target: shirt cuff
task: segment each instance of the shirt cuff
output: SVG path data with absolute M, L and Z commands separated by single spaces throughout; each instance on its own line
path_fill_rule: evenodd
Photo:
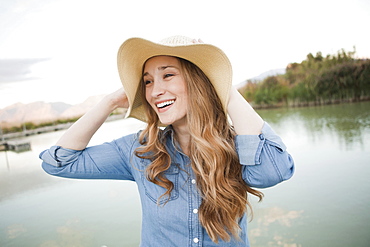
M 53 146 L 48 149 L 40 153 L 39 158 L 43 160 L 46 163 L 52 165 L 56 167 L 60 167 L 67 164 L 76 159 L 77 159 L 79 151 L 76 150 L 66 149 L 59 146 Z
M 270 125 L 266 122 L 265 122 L 263 127 L 262 129 L 262 133 L 266 140 L 267 140 L 272 144 L 280 149 L 282 150 L 280 151 L 286 151 L 286 147 L 281 138 L 275 132 Z
M 239 158 L 240 163 L 243 165 L 253 165 L 260 164 L 260 156 L 262 151 L 263 145 L 267 142 L 272 145 L 277 147 L 283 151 L 285 151 L 286 147 L 279 136 L 278 136 L 267 122 L 265 122 L 260 135 L 237 135 L 235 140 L 236 148 Z

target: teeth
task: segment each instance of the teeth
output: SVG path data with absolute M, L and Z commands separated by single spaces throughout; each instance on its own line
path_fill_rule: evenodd
M 174 103 L 174 100 L 168 100 L 170 101 L 166 101 L 158 104 L 157 105 L 158 108 L 162 108 L 166 106 L 170 105 Z

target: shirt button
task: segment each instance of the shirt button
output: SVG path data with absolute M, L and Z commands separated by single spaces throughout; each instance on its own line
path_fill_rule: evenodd
M 191 181 L 192 184 L 195 184 L 196 182 L 195 178 L 194 180 L 193 178 Z
M 195 214 L 199 213 L 198 212 L 198 209 L 194 209 L 193 212 Z
M 198 238 L 194 238 L 193 241 L 194 243 L 198 243 L 199 241 L 199 239 Z

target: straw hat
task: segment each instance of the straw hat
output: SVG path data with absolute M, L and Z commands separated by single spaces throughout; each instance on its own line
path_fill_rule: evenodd
M 190 61 L 196 65 L 207 75 L 214 87 L 226 112 L 229 93 L 232 83 L 232 68 L 229 60 L 223 51 L 212 45 L 200 43 L 193 44 L 193 39 L 181 36 L 175 36 L 164 39 L 160 43 L 156 43 L 140 38 L 131 38 L 125 41 L 118 50 L 118 69 L 120 78 L 129 101 L 129 109 L 127 110 L 126 117 L 133 117 L 146 122 L 146 117 L 141 98 L 141 93 L 138 89 L 142 76 L 142 71 L 144 63 L 150 58 L 155 56 L 164 55 L 179 57 Z

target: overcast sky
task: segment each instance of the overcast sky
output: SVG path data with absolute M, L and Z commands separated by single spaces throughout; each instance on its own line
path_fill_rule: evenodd
M 140 37 L 155 41 L 174 35 L 183 35 L 195 38 L 201 38 L 204 42 L 213 44 L 223 49 L 232 62 L 234 73 L 234 85 L 272 69 L 285 68 L 290 62 L 301 62 L 310 53 L 334 54 L 342 48 L 350 52 L 356 45 L 357 57 L 370 57 L 370 0 L 312 0 L 308 1 L 284 0 L 256 1 L 242 0 L 238 1 L 196 0 L 181 1 L 141 0 L 129 1 L 115 0 L 2 0 L 0 11 L 0 59 L 39 59 L 43 61 L 29 68 L 30 74 L 22 74 L 26 78 L 40 78 L 26 81 L 0 81 L 0 109 L 17 102 L 28 103 L 34 101 L 63 101 L 69 103 L 80 103 L 90 95 L 105 94 L 117 89 L 120 85 L 116 65 L 116 53 L 121 43 L 129 37 Z

